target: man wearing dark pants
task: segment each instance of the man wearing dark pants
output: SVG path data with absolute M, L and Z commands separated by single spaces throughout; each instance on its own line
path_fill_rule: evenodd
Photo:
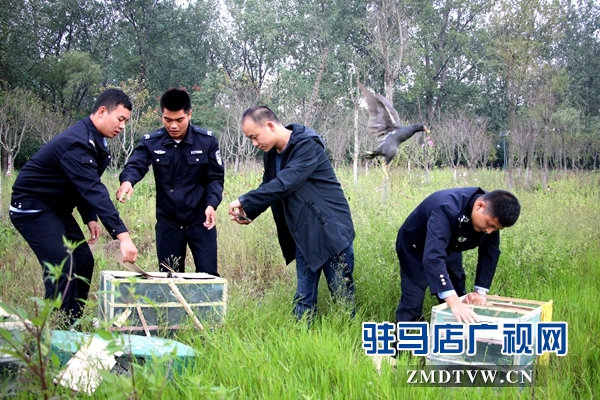
M 43 268 L 45 297 L 53 299 L 60 295 L 62 300 L 61 309 L 69 316 L 71 324 L 81 316 L 85 299 L 87 299 L 95 261 L 88 245 L 81 244 L 75 248 L 70 259 L 69 250 L 64 246 L 63 237 L 76 244 L 85 240 L 83 234 L 71 211 L 76 207 L 91 234 L 88 244 L 95 244 L 101 232 L 96 220 L 98 215 L 113 239 L 119 239 L 123 261 L 134 262 L 137 258 L 137 249 L 131 240 L 126 228 L 111 200 L 108 192 L 100 178 L 110 161 L 106 140 L 119 134 L 130 117 L 132 105 L 126 94 L 116 89 L 109 89 L 99 95 L 91 115 L 70 127 L 43 146 L 22 168 L 14 184 L 10 206 L 10 217 L 13 224 L 32 248 Z M 50 280 L 50 271 L 47 265 L 62 266 L 62 273 L 57 281 Z
M 297 124 L 284 126 L 269 108 L 262 106 L 255 106 L 246 110 L 242 118 L 242 130 L 254 146 L 264 151 L 264 167 L 263 182 L 258 188 L 243 195 L 228 205 L 231 219 L 241 224 L 248 224 L 270 207 L 276 224 L 279 242 L 286 262 L 296 261 L 298 283 L 294 301 L 294 314 L 298 320 L 306 316 L 312 318 L 316 312 L 318 283 L 322 271 L 325 276 L 329 289 L 334 299 L 343 300 L 354 316 L 354 283 L 353 278 L 354 254 L 352 245 L 355 235 L 349 206 L 326 153 L 323 141 L 311 128 Z
M 170 89 L 161 96 L 161 107 L 163 127 L 154 132 L 145 135 L 134 151 L 120 175 L 121 184 L 117 192 L 117 199 L 124 203 L 133 193 L 133 186 L 143 178 L 152 164 L 156 188 L 156 239 L 159 268 L 165 272 L 164 265 L 176 271 L 185 272 L 186 245 L 189 246 L 193 256 L 196 272 L 202 272 L 217 276 L 217 249 L 216 210 L 221 201 L 224 181 L 224 169 L 217 140 L 211 131 L 190 124 L 192 114 L 190 97 L 184 90 Z
M 462 251 L 478 247 L 478 260 L 473 292 L 467 295 L 465 302 L 473 304 L 485 304 L 485 297 L 492 283 L 500 253 L 500 239 L 499 230 L 513 225 L 518 219 L 520 212 L 520 205 L 516 197 L 507 191 L 497 190 L 488 193 L 479 188 L 458 188 L 435 192 L 424 200 L 408 217 L 398 232 L 396 249 L 400 265 L 401 279 L 401 297 L 396 313 L 396 323 L 421 320 L 426 287 L 442 301 L 446 302 L 459 322 L 477 322 L 478 318 L 471 308 L 462 303 L 459 298 L 466 294 L 465 283 L 466 278 L 462 263 Z

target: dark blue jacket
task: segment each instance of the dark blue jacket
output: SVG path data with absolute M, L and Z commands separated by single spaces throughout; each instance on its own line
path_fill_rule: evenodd
M 135 149 L 119 177 L 120 182 L 129 181 L 133 186 L 144 177 L 152 164 L 157 194 L 156 199 L 156 216 L 158 222 L 166 220 L 183 225 L 188 225 L 205 220 L 205 209 L 209 204 L 216 210 L 221 202 L 224 182 L 224 169 L 217 141 L 212 132 L 190 124 L 186 135 L 180 143 L 176 143 L 169 135 L 164 127 L 144 136 Z
M 446 261 L 448 255 L 454 252 L 460 252 L 478 247 L 478 261 L 474 285 L 489 289 L 493 279 L 500 253 L 499 245 L 500 236 L 498 231 L 488 235 L 484 232 L 476 232 L 470 220 L 475 199 L 486 193 L 482 188 L 472 187 L 442 190 L 434 193 L 427 197 L 408 217 L 400 229 L 398 236 L 397 248 L 406 261 L 401 266 L 405 274 L 417 283 L 421 282 L 425 278 L 432 294 L 454 289 L 446 270 L 447 266 Z M 458 267 L 462 270 L 462 264 Z
M 271 206 L 277 229 L 279 242 L 287 264 L 295 259 L 296 244 L 310 269 L 316 271 L 328 260 L 352 244 L 355 234 L 348 203 L 327 156 L 322 139 L 310 128 L 296 124 L 285 127 L 293 131 L 286 149 L 281 154 L 281 170 L 277 174 L 275 164 L 276 148 L 264 154 L 264 168 L 263 183 L 255 190 L 251 191 L 240 197 L 243 208 L 250 219 L 254 219 Z
M 106 187 L 101 181 L 101 176 L 111 161 L 104 137 L 99 133 L 88 116 L 55 137 L 42 147 L 21 169 L 13 186 L 11 206 L 25 210 L 44 210 L 51 209 L 63 213 L 71 213 L 76 206 L 85 224 L 96 220 L 98 215 L 111 236 L 115 238 L 119 234 L 127 231 L 113 203 Z

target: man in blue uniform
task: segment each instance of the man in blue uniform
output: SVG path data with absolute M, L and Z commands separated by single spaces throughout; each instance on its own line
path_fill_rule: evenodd
M 354 266 L 354 254 L 352 245 L 355 235 L 348 203 L 325 152 L 325 146 L 321 138 L 310 128 L 296 124 L 284 127 L 273 112 L 265 106 L 254 106 L 245 111 L 242 118 L 242 129 L 246 137 L 251 140 L 253 145 L 264 151 L 264 169 L 263 182 L 258 188 L 243 195 L 229 205 L 231 219 L 241 224 L 248 224 L 271 206 L 277 229 L 279 242 L 286 262 L 296 261 L 298 283 L 294 301 L 294 313 L 298 320 L 308 313 L 310 319 L 316 312 L 317 292 L 320 275 L 324 273 L 330 291 L 334 298 L 346 301 L 354 314 L 354 283 L 352 275 Z
M 448 304 L 453 314 L 459 322 L 478 322 L 478 317 L 471 309 L 460 301 L 459 297 L 465 295 L 465 274 L 462 263 L 462 251 L 478 247 L 478 260 L 474 285 L 474 291 L 467 296 L 466 302 L 473 304 L 485 304 L 485 296 L 491 286 L 500 253 L 499 243 L 500 239 L 499 230 L 514 225 L 520 214 L 520 204 L 514 195 L 504 190 L 496 190 L 488 193 L 480 188 L 459 188 L 439 191 L 430 195 L 410 214 L 398 232 L 396 250 L 400 264 L 401 280 L 401 298 L 396 313 L 396 322 L 416 321 L 422 318 L 422 310 L 426 288 L 430 286 L 430 291 Z
M 116 89 L 109 89 L 99 95 L 90 116 L 78 122 L 48 142 L 23 166 L 14 184 L 10 206 L 10 219 L 32 248 L 44 270 L 45 298 L 56 298 L 60 293 L 62 297 L 62 309 L 67 313 L 73 323 L 81 315 L 84 303 L 87 298 L 95 261 L 88 245 L 81 244 L 73 251 L 72 266 L 63 242 L 63 237 L 74 243 L 85 240 L 82 231 L 71 213 L 76 206 L 84 223 L 88 226 L 91 236 L 87 243 L 94 244 L 98 239 L 100 231 L 97 221 L 98 215 L 113 239 L 119 239 L 123 261 L 136 262 L 137 250 L 108 193 L 100 178 L 110 162 L 111 157 L 107 148 L 106 138 L 113 138 L 123 130 L 131 114 L 132 104 L 126 94 Z M 57 282 L 48 279 L 49 270 L 46 263 L 57 266 L 64 262 L 62 274 Z
M 170 89 L 162 95 L 160 103 L 164 127 L 152 133 L 145 135 L 134 151 L 120 175 L 121 184 L 117 192 L 117 197 L 120 202 L 125 202 L 133 193 L 133 186 L 143 178 L 152 164 L 157 192 L 156 199 L 156 239 L 158 262 L 161 270 L 166 271 L 160 264 L 165 264 L 176 271 L 185 272 L 186 245 L 190 247 L 197 272 L 202 272 L 217 276 L 217 232 L 215 227 L 216 219 L 215 211 L 221 202 L 224 180 L 224 170 L 217 140 L 211 131 L 190 124 L 192 114 L 190 97 L 184 90 Z

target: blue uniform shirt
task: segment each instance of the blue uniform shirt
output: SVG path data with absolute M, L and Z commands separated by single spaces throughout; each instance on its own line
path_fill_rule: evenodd
M 447 292 L 454 289 L 447 271 L 447 256 L 452 253 L 478 248 L 478 261 L 474 286 L 487 289 L 491 286 L 500 253 L 499 244 L 500 236 L 498 231 L 488 234 L 475 231 L 470 220 L 474 201 L 486 192 L 480 188 L 473 187 L 443 190 L 431 194 L 410 214 L 400 229 L 398 240 L 405 260 L 409 260 L 402 265 L 403 272 L 416 283 L 422 286 L 429 286 L 432 294 Z M 462 265 L 457 267 L 462 273 Z
M 224 179 L 224 169 L 217 141 L 212 132 L 190 124 L 186 136 L 178 143 L 171 138 L 164 127 L 144 136 L 134 151 L 119 177 L 120 182 L 128 181 L 133 185 L 142 180 L 152 164 L 156 187 L 156 211 L 157 221 L 166 220 L 185 225 L 204 220 L 206 207 L 210 205 L 216 210 L 222 199 Z
M 97 130 L 90 117 L 86 117 L 55 137 L 42 147 L 21 169 L 13 186 L 11 207 L 21 210 L 45 210 L 52 209 L 58 212 L 71 213 L 75 206 L 81 215 L 84 223 L 97 220 L 98 215 L 106 229 L 113 238 L 127 230 L 118 213 L 105 186 L 100 179 L 111 160 L 104 138 Z

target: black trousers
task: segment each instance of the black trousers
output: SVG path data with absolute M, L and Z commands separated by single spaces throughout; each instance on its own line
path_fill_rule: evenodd
M 94 267 L 94 259 L 88 244 L 84 242 L 77 246 L 71 259 L 63 242 L 63 237 L 72 242 L 82 242 L 85 238 L 78 224 L 70 213 L 58 213 L 52 210 L 45 210 L 35 213 L 28 213 L 10 212 L 10 218 L 13 224 L 27 242 L 37 257 L 43 269 L 43 275 L 45 290 L 45 299 L 55 299 L 60 294 L 62 298 L 61 308 L 70 318 L 72 323 L 81 316 L 84 306 L 84 301 L 87 300 Z M 62 271 L 57 281 L 51 280 L 50 271 L 46 263 L 56 266 L 62 265 Z
M 422 262 L 422 254 L 415 250 L 399 236 L 396 245 L 396 250 L 400 265 L 400 278 L 401 297 L 395 313 L 396 322 L 410 322 L 423 320 L 423 307 L 426 290 L 428 286 Z M 459 297 L 466 294 L 465 288 L 466 278 L 462 264 L 462 253 L 455 252 L 448 255 L 446 264 L 446 268 L 454 289 Z M 444 301 L 438 297 L 439 303 Z
M 215 276 L 219 276 L 217 269 L 217 232 L 216 227 L 210 230 L 205 227 L 202 222 L 198 222 L 188 225 L 178 225 L 169 221 L 158 221 L 155 226 L 156 234 L 157 253 L 160 271 L 168 271 L 159 264 L 165 263 L 171 268 L 178 272 L 185 272 L 185 266 L 186 246 L 189 246 L 194 260 L 195 268 L 195 272 L 204 272 Z

